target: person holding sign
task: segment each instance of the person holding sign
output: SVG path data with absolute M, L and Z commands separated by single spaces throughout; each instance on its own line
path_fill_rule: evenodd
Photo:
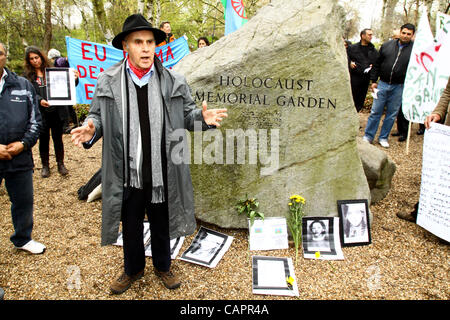
M 441 123 L 445 125 L 450 126 L 450 115 L 449 117 L 450 111 L 450 77 L 445 89 L 442 94 L 440 99 L 437 105 L 433 111 L 426 119 L 424 125 L 428 130 L 431 122 Z
M 426 117 L 424 124 L 426 129 L 429 129 L 431 122 L 440 123 L 450 127 L 450 77 L 445 88 L 442 94 L 438 103 L 432 113 Z M 419 208 L 419 202 L 417 202 L 414 207 L 413 211 L 409 212 L 399 212 L 396 214 L 398 218 L 411 222 L 415 223 L 417 219 L 417 216 Z
M 192 234 L 196 228 L 193 200 L 193 189 L 190 174 L 189 164 L 177 161 L 173 155 L 177 153 L 174 149 L 181 143 L 186 143 L 185 130 L 205 130 L 218 126 L 226 115 L 227 109 L 208 109 L 205 101 L 201 109 L 197 108 L 191 96 L 189 87 L 184 77 L 164 67 L 155 54 L 156 45 L 164 41 L 165 33 L 155 28 L 140 14 L 133 14 L 125 20 L 122 31 L 112 41 L 113 46 L 127 52 L 129 56 L 100 74 L 88 116 L 82 126 L 71 131 L 73 144 L 89 148 L 103 136 L 102 163 L 102 245 L 112 245 L 117 239 L 121 219 L 122 225 L 124 260 L 124 271 L 110 286 L 112 294 L 122 294 L 137 280 L 143 276 L 145 267 L 145 255 L 143 239 L 143 220 L 146 213 L 150 223 L 152 259 L 155 273 L 167 288 L 174 289 L 180 286 L 178 278 L 171 270 L 170 239 Z
M 64 164 L 63 126 L 68 117 L 68 113 L 66 108 L 55 106 L 51 106 L 47 100 L 45 68 L 51 67 L 49 61 L 39 48 L 32 46 L 28 46 L 25 52 L 25 76 L 33 85 L 36 90 L 40 112 L 41 112 L 43 125 L 39 139 L 39 151 L 42 164 L 41 177 L 46 178 L 50 176 L 49 157 L 50 132 L 52 137 L 57 164 L 58 172 L 63 176 L 68 174 L 68 171 Z
M 379 137 L 379 142 L 382 147 L 389 148 L 388 138 L 402 103 L 403 88 L 407 69 L 413 45 L 412 39 L 415 32 L 415 26 L 409 23 L 404 25 L 400 29 L 400 38 L 387 41 L 381 47 L 379 53 L 379 57 L 373 67 L 370 78 L 372 82 L 371 89 L 376 94 L 367 123 L 363 140 L 372 144 L 385 108 L 386 106 L 386 114 L 384 119 Z M 375 82 L 379 79 L 378 84 Z

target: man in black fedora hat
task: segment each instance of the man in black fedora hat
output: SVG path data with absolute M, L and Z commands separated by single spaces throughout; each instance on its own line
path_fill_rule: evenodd
M 201 109 L 196 107 L 184 77 L 165 68 L 155 54 L 155 47 L 166 38 L 164 32 L 155 28 L 140 14 L 133 14 L 125 20 L 122 31 L 113 40 L 112 45 L 127 52 L 129 56 L 100 74 L 88 117 L 82 126 L 71 131 L 74 144 L 89 148 L 103 136 L 102 164 L 102 245 L 113 244 L 117 239 L 121 220 L 122 224 L 124 259 L 124 271 L 111 285 L 112 294 L 124 293 L 132 283 L 144 275 L 145 263 L 143 236 L 143 221 L 146 213 L 150 223 L 152 258 L 155 273 L 167 288 L 174 289 L 180 286 L 178 278 L 171 270 L 170 239 L 191 234 L 196 230 L 193 199 L 193 190 L 188 163 L 176 160 L 174 148 L 181 142 L 187 143 L 184 129 L 192 130 L 197 127 L 203 130 L 218 126 L 220 121 L 227 116 L 226 109 L 208 109 L 205 101 Z

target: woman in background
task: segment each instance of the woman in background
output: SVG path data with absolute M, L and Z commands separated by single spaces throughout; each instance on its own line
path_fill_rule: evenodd
M 210 45 L 210 44 L 207 38 L 205 37 L 200 37 L 198 40 L 197 45 L 198 43 L 198 48 L 200 48 L 205 47 Z
M 45 69 L 50 67 L 49 61 L 39 48 L 32 46 L 28 46 L 25 51 L 25 76 L 33 85 L 36 91 L 43 124 L 39 140 L 39 151 L 42 164 L 41 176 L 44 178 L 49 177 L 50 173 L 49 160 L 49 154 L 50 132 L 52 137 L 57 164 L 58 172 L 62 175 L 67 175 L 68 171 L 64 165 L 64 148 L 62 136 L 63 136 L 63 126 L 68 117 L 67 109 L 56 106 L 51 106 L 47 100 L 46 86 Z

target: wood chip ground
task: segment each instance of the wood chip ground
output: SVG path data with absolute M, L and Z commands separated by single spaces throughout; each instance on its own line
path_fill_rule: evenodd
M 54 154 L 51 150 L 51 176 L 45 180 L 40 177 L 41 167 L 37 145 L 33 150 L 36 166 L 34 174 L 35 202 L 33 238 L 44 243 L 48 250 L 42 255 L 34 256 L 15 250 L 9 239 L 13 231 L 10 213 L 10 203 L 3 183 L 0 189 L 0 285 L 6 291 L 5 299 L 29 300 L 60 299 L 84 299 L 93 300 L 122 299 L 126 300 L 145 299 L 209 299 L 214 300 L 295 299 L 449 299 L 449 247 L 433 235 L 419 226 L 396 218 L 396 211 L 410 211 L 419 199 L 423 136 L 415 135 L 419 124 L 413 124 L 409 154 L 406 154 L 406 144 L 390 136 L 391 147 L 385 151 L 397 166 L 392 188 L 385 199 L 370 207 L 374 217 L 372 228 L 373 243 L 367 246 L 343 248 L 345 261 L 333 261 L 307 260 L 300 255 L 295 271 L 300 297 L 262 296 L 252 294 L 252 282 L 251 255 L 264 255 L 296 258 L 294 247 L 286 250 L 248 252 L 248 230 L 226 230 L 201 222 L 197 224 L 231 235 L 235 238 L 230 248 L 216 268 L 211 269 L 175 259 L 172 266 L 183 282 L 178 290 L 167 290 L 154 274 L 151 258 L 147 258 L 146 275 L 121 296 L 114 296 L 109 293 L 110 283 L 122 272 L 123 260 L 122 248 L 114 246 L 100 247 L 101 201 L 89 203 L 77 199 L 77 191 L 101 166 L 101 142 L 89 150 L 77 148 L 71 143 L 69 135 L 64 135 L 66 155 L 66 165 L 71 174 L 62 178 L 57 172 Z M 359 113 L 361 126 L 359 134 L 362 137 L 368 113 Z M 186 250 L 194 235 L 187 237 L 181 250 Z

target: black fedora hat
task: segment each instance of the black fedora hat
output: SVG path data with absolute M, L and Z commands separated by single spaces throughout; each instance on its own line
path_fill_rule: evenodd
M 115 37 L 112 41 L 112 45 L 116 48 L 123 50 L 122 41 L 128 34 L 135 31 L 146 30 L 152 31 L 154 35 L 156 45 L 157 45 L 165 40 L 166 34 L 159 29 L 153 28 L 151 24 L 147 21 L 143 15 L 139 14 L 133 14 L 126 18 L 123 25 L 122 32 L 115 36 Z

